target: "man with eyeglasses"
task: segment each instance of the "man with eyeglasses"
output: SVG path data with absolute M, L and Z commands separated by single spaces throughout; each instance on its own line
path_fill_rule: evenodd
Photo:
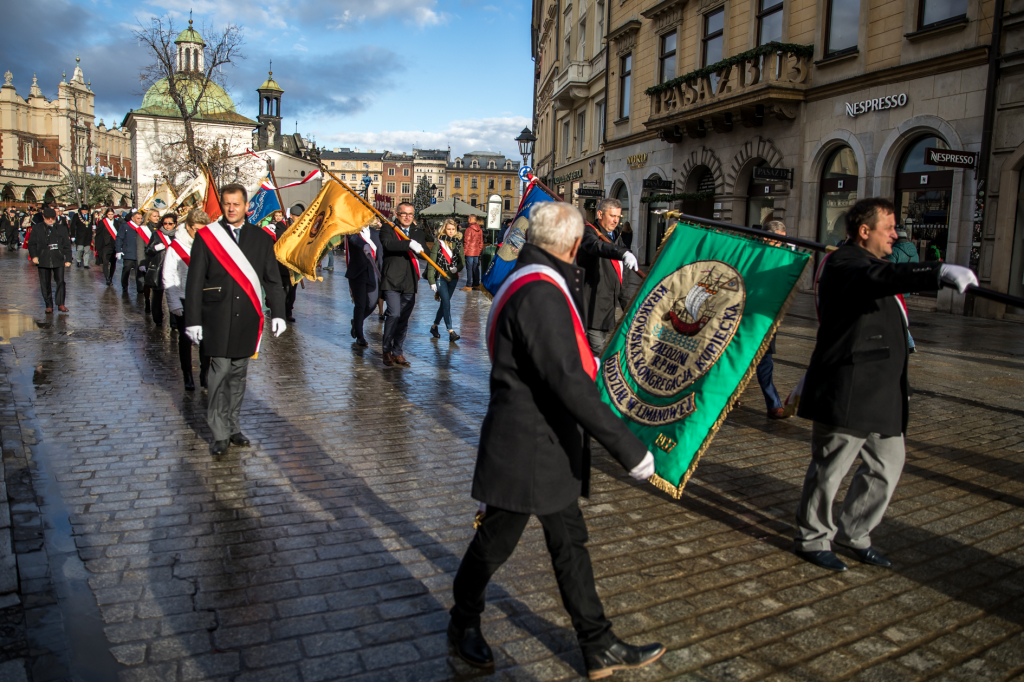
M 421 273 L 416 254 L 422 254 L 423 249 L 419 242 L 408 237 L 413 224 L 414 208 L 412 204 L 404 202 L 397 206 L 397 224 L 383 226 L 380 232 L 380 239 L 383 250 L 383 264 L 381 270 L 381 291 L 389 312 L 384 324 L 383 339 L 383 364 L 388 367 L 396 365 L 404 367 L 410 366 L 403 353 L 403 344 L 407 333 L 409 320 L 413 311 L 418 284 Z M 400 229 L 404 239 L 396 233 Z

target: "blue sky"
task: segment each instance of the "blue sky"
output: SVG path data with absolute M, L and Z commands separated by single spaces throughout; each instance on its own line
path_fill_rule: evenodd
M 97 118 L 119 121 L 143 99 L 138 75 L 148 58 L 131 33 L 157 16 L 173 21 L 177 30 L 186 27 L 190 9 L 207 42 L 231 22 L 243 28 L 245 60 L 224 72 L 224 83 L 241 113 L 255 119 L 259 102 L 254 89 L 266 78 L 269 60 L 274 60 L 274 78 L 286 92 L 281 100 L 285 131 L 311 134 L 320 146 L 409 151 L 415 143 L 424 148 L 451 146 L 454 155 L 475 150 L 499 151 L 519 159 L 513 138 L 530 122 L 533 67 L 529 51 L 530 3 L 526 0 L 506 2 L 463 0 L 146 0 L 34 0 L 5 3 L 4 39 L 0 43 L 0 71 L 11 70 L 19 95 L 27 96 L 33 72 L 47 98 L 55 97 L 61 73 L 72 74 L 77 54 L 97 96 Z

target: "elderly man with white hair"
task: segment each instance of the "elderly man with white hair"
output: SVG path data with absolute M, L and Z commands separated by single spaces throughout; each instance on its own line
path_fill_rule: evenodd
M 646 666 L 666 651 L 660 644 L 633 647 L 615 637 L 597 593 L 588 551 L 586 525 L 578 504 L 579 495 L 589 495 L 590 455 L 587 434 L 597 439 L 635 480 L 645 480 L 654 474 L 654 459 L 646 447 L 602 402 L 595 382 L 598 365 L 589 347 L 583 318 L 583 271 L 573 264 L 584 231 L 581 213 L 568 203 L 553 202 L 537 205 L 530 214 L 530 227 L 516 266 L 495 296 L 487 322 L 487 344 L 492 361 L 490 402 L 481 433 L 471 496 L 483 505 L 478 527 L 455 578 L 448 640 L 459 657 L 474 667 L 493 669 L 495 659 L 480 630 L 486 584 L 514 550 L 532 514 L 541 522 L 563 602 L 577 635 L 590 679 L 606 678 L 616 670 Z

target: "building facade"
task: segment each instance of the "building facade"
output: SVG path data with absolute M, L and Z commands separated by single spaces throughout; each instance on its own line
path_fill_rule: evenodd
M 448 195 L 446 188 L 446 170 L 451 158 L 449 150 L 431 150 L 413 149 L 414 163 L 414 183 L 413 192 L 415 196 L 415 187 L 422 177 L 426 177 L 428 183 L 437 187 L 434 196 L 438 201 L 444 200 Z
M 415 192 L 414 174 L 415 164 L 414 155 L 402 153 L 385 152 L 383 158 L 382 195 L 391 197 L 393 206 L 397 207 L 398 203 L 407 202 L 412 203 Z
M 0 92 L 0 201 L 7 204 L 53 201 L 63 178 L 69 174 L 95 173 L 105 176 L 112 184 L 115 204 L 127 206 L 131 199 L 130 179 L 132 172 L 129 133 L 115 125 L 108 129 L 103 121 L 95 123 L 95 95 L 86 81 L 80 64 L 78 59 L 70 82 L 65 76 L 59 84 L 57 99 L 47 100 L 34 75 L 27 99 L 21 98 L 13 84 L 14 75 L 7 71 Z
M 489 198 L 493 195 L 501 196 L 502 220 L 513 218 L 518 208 L 520 193 L 520 183 L 518 175 L 520 163 L 506 158 L 500 153 L 475 151 L 453 159 L 447 168 L 448 188 L 451 196 L 462 200 L 485 211 Z
M 330 151 L 324 150 L 320 151 L 320 159 L 326 169 L 331 171 L 353 189 L 359 192 L 363 191 L 362 179 L 365 174 L 370 177 L 369 198 L 381 192 L 383 185 L 383 159 L 386 153 L 373 150 L 361 151 L 357 149 L 345 148 L 335 148 Z

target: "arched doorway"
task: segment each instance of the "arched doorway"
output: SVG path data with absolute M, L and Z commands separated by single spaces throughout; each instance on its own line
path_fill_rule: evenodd
M 36 195 L 33 188 L 29 187 L 25 189 L 24 196 L 24 201 L 30 203 L 36 203 L 37 201 Z
M 13 187 L 11 184 L 6 184 L 3 188 L 0 194 L 0 201 L 7 202 L 13 202 L 17 201 L 16 195 L 15 195 Z
M 705 199 L 688 199 L 683 201 L 682 213 L 713 220 L 714 202 L 714 195 L 716 188 L 714 173 L 708 166 L 700 165 L 693 168 L 687 178 L 685 189 L 686 194 L 711 194 Z
M 42 200 L 46 203 L 54 203 L 55 199 L 52 189 L 47 189 Z
M 856 202 L 858 194 L 858 167 L 854 151 L 849 146 L 841 146 L 832 152 L 825 164 L 822 174 L 820 189 L 821 198 L 820 203 L 818 237 L 819 241 L 827 245 L 835 245 L 846 238 L 845 217 L 849 207 Z
M 953 171 L 925 164 L 925 148 L 948 149 L 946 141 L 937 136 L 920 137 L 910 144 L 900 162 L 895 180 L 895 198 L 897 226 L 906 230 L 909 238 L 917 244 L 923 260 L 946 260 L 946 249 L 949 227 L 949 211 L 952 198 Z
M 667 209 L 670 205 L 666 202 L 651 202 L 644 204 L 646 211 L 646 249 L 644 263 L 649 264 L 653 262 L 666 231 L 667 222 L 664 214 L 659 214 L 655 211 Z M 658 173 L 650 175 L 646 180 L 655 181 L 663 180 Z M 645 190 L 644 195 L 651 196 L 663 192 L 659 190 Z
M 126 197 L 122 195 L 119 204 L 120 207 L 128 208 L 128 202 Z
M 774 211 L 775 207 L 774 186 L 771 181 L 754 179 L 753 168 L 768 165 L 766 161 L 760 160 L 751 166 L 746 209 L 746 225 L 760 229 L 766 223 L 775 218 Z

